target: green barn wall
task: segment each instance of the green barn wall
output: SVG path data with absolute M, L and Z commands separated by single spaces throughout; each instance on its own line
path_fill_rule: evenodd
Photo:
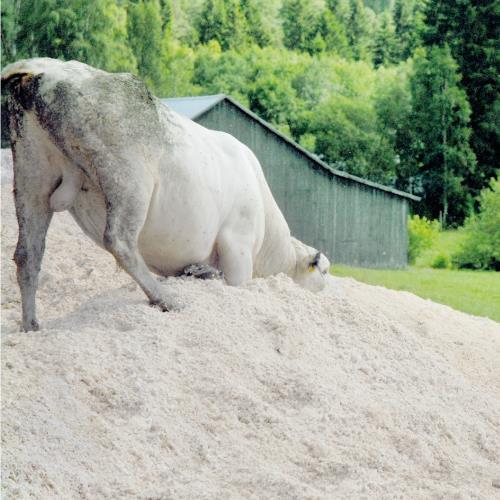
M 406 266 L 408 241 L 407 230 L 408 201 L 402 197 L 328 172 L 312 159 L 227 101 L 223 101 L 195 120 L 208 128 L 228 132 L 247 145 L 258 157 L 273 194 L 287 221 L 294 236 L 324 252 L 333 263 L 367 267 L 398 268 Z

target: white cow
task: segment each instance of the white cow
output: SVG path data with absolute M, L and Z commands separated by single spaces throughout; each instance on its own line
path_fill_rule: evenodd
M 165 276 L 178 275 L 191 265 L 211 266 L 222 272 L 228 284 L 239 285 L 252 278 L 284 272 L 305 287 L 315 290 L 322 289 L 330 263 L 324 255 L 291 237 L 288 226 L 271 193 L 257 159 L 247 147 L 228 134 L 207 129 L 177 114 L 152 96 L 142 81 L 129 74 L 111 74 L 75 61 L 64 62 L 47 58 L 37 58 L 9 64 L 2 72 L 2 82 L 10 86 L 9 106 L 12 150 L 14 157 L 14 191 L 20 238 L 14 255 L 22 298 L 24 330 L 36 330 L 35 297 L 46 234 L 53 212 L 69 210 L 82 229 L 93 241 L 113 254 L 119 265 L 135 279 L 152 303 L 165 311 L 173 306 L 168 294 L 150 272 Z

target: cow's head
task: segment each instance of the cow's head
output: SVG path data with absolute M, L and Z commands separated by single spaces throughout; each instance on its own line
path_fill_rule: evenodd
M 327 257 L 322 253 L 313 248 L 306 245 L 292 237 L 296 255 L 296 265 L 292 277 L 296 283 L 309 290 L 315 292 L 321 291 L 326 286 L 326 279 L 330 267 L 330 263 Z

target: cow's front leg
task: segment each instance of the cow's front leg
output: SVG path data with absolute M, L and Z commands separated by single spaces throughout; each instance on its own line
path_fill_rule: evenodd
M 146 219 L 153 187 L 148 185 L 146 181 L 134 185 L 128 178 L 122 179 L 114 179 L 108 188 L 106 194 L 107 209 L 106 218 L 106 225 L 103 240 L 104 246 L 115 258 L 117 262 L 140 286 L 148 298 L 151 304 L 158 307 L 163 311 L 167 311 L 178 307 L 172 298 L 167 297 L 165 290 L 152 275 L 139 251 L 138 240 Z
M 43 196 L 43 188 L 33 183 L 23 183 L 23 173 L 18 173 L 16 181 L 16 188 L 14 194 L 19 230 L 18 242 L 14 255 L 14 260 L 17 266 L 17 278 L 21 293 L 22 307 L 22 327 L 24 331 L 37 331 L 39 327 L 36 316 L 36 305 L 35 301 L 38 284 L 38 278 L 45 247 L 45 239 L 53 212 L 49 209 L 49 196 Z
M 152 275 L 139 252 L 138 247 L 138 231 L 133 226 L 128 224 L 128 219 L 122 220 L 119 214 L 114 213 L 108 215 L 107 225 L 104 236 L 104 243 L 107 250 L 112 253 L 118 263 L 140 286 L 148 298 L 151 305 L 158 306 L 162 311 L 166 311 L 176 308 L 174 303 L 165 296 L 165 292 Z
M 253 271 L 252 248 L 252 239 L 251 235 L 242 235 L 237 232 L 226 228 L 218 237 L 217 244 L 220 267 L 224 275 L 227 284 L 236 286 L 244 283 L 248 281 L 252 278 Z

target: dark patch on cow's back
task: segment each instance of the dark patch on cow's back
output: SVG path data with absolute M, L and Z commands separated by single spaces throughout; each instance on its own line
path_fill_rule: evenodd
M 82 78 L 62 79 L 51 82 L 51 75 L 19 75 L 10 86 L 11 99 L 16 105 L 11 107 L 18 112 L 34 110 L 40 124 L 50 135 L 54 143 L 71 156 L 71 150 L 74 145 L 85 148 L 87 142 L 91 143 L 91 137 L 97 137 L 104 146 L 112 145 L 118 143 L 128 145 L 140 142 L 146 146 L 151 142 L 161 141 L 162 128 L 153 97 L 143 82 L 129 73 L 113 74 L 97 71 L 94 75 L 82 74 Z

